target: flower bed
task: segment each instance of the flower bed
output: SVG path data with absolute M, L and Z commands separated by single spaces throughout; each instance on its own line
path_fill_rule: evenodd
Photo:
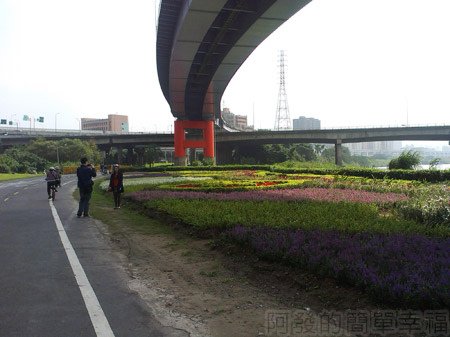
M 279 201 L 284 200 L 309 200 L 338 202 L 343 201 L 363 203 L 391 203 L 400 201 L 404 201 L 408 199 L 405 195 L 393 193 L 384 193 L 370 192 L 361 190 L 339 189 L 311 188 L 306 188 L 300 189 L 295 189 L 254 190 L 254 191 L 235 192 L 223 193 L 192 191 L 188 192 L 155 190 L 134 192 L 129 196 L 133 199 L 140 201 L 164 198 L 199 199 L 228 200 L 275 200 Z M 179 186 L 190 188 L 199 188 L 202 184 L 184 184 Z M 273 186 L 267 184 L 263 186 Z
M 191 181 L 198 181 L 211 179 L 207 177 L 176 177 L 163 175 L 163 176 L 144 177 L 132 178 L 126 177 L 123 181 L 124 186 L 126 189 L 126 191 L 141 190 L 150 187 L 152 187 L 166 183 L 175 183 Z M 107 191 L 109 184 L 109 180 L 105 180 L 100 185 L 100 189 Z
M 363 288 L 384 301 L 394 302 L 398 305 L 429 306 L 450 306 L 450 215 L 449 190 L 447 186 L 438 187 L 420 183 L 397 180 L 360 178 L 337 176 L 317 176 L 312 174 L 284 173 L 250 170 L 233 171 L 189 171 L 188 177 L 178 171 L 175 177 L 160 177 L 140 179 L 125 179 L 127 197 L 149 208 L 163 212 L 201 231 L 225 233 L 227 237 L 252 247 L 256 253 L 279 261 L 284 260 L 311 270 Z
M 373 295 L 397 304 L 399 300 L 405 304 L 421 307 L 433 306 L 440 307 L 450 306 L 450 238 L 432 238 L 421 235 L 407 235 L 401 234 L 387 235 L 368 233 L 357 233 L 351 234 L 334 231 L 278 229 L 257 227 L 249 228 L 242 226 L 237 226 L 225 232 L 227 236 L 242 243 L 248 244 L 260 255 L 273 258 L 283 259 L 331 277 L 365 288 Z

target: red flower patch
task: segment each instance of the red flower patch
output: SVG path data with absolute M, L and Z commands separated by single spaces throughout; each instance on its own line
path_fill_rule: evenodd
M 273 181 L 265 181 L 261 182 L 255 182 L 256 186 L 271 186 L 276 185 L 281 183 L 283 182 Z
M 183 184 L 179 185 L 176 185 L 177 188 L 195 188 L 201 186 L 198 184 Z

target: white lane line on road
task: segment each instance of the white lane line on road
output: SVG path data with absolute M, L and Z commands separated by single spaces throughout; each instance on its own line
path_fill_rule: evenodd
M 74 179 L 71 180 L 66 182 L 61 185 L 64 186 L 71 183 L 72 182 L 76 180 Z
M 20 193 L 16 191 L 16 193 L 15 191 L 13 195 L 18 195 Z
M 8 197 L 4 199 L 4 202 L 6 202 L 10 199 Z
M 64 248 L 71 266 L 82 295 L 92 323 L 97 336 L 100 337 L 114 337 L 114 334 L 104 313 L 92 287 L 68 238 L 53 202 L 49 199 L 49 204 Z

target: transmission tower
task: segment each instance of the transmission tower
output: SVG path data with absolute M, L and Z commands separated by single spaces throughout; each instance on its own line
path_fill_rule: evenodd
M 285 84 L 285 55 L 283 50 L 281 50 L 279 56 L 280 79 L 279 84 L 279 90 L 277 108 L 276 114 L 275 125 L 274 130 L 278 131 L 283 130 L 291 130 L 291 121 L 289 111 L 286 91 Z

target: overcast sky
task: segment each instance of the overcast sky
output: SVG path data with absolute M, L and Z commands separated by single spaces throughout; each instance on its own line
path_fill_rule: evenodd
M 259 46 L 234 77 L 223 98 L 222 105 L 237 114 L 247 115 L 250 123 L 259 128 L 274 128 L 279 85 L 278 51 L 286 50 L 286 87 L 291 118 L 302 116 L 319 118 L 324 128 L 358 126 L 391 126 L 425 124 L 450 124 L 450 1 L 446 0 L 313 0 Z M 36 125 L 54 129 L 56 119 L 58 128 L 78 128 L 80 117 L 104 118 L 113 113 L 129 115 L 131 131 L 170 131 L 173 118 L 160 89 L 156 70 L 155 51 L 157 0 L 0 0 L 0 117 L 19 121 L 21 126 L 30 125 L 22 121 L 23 115 L 45 116 L 45 123 Z

